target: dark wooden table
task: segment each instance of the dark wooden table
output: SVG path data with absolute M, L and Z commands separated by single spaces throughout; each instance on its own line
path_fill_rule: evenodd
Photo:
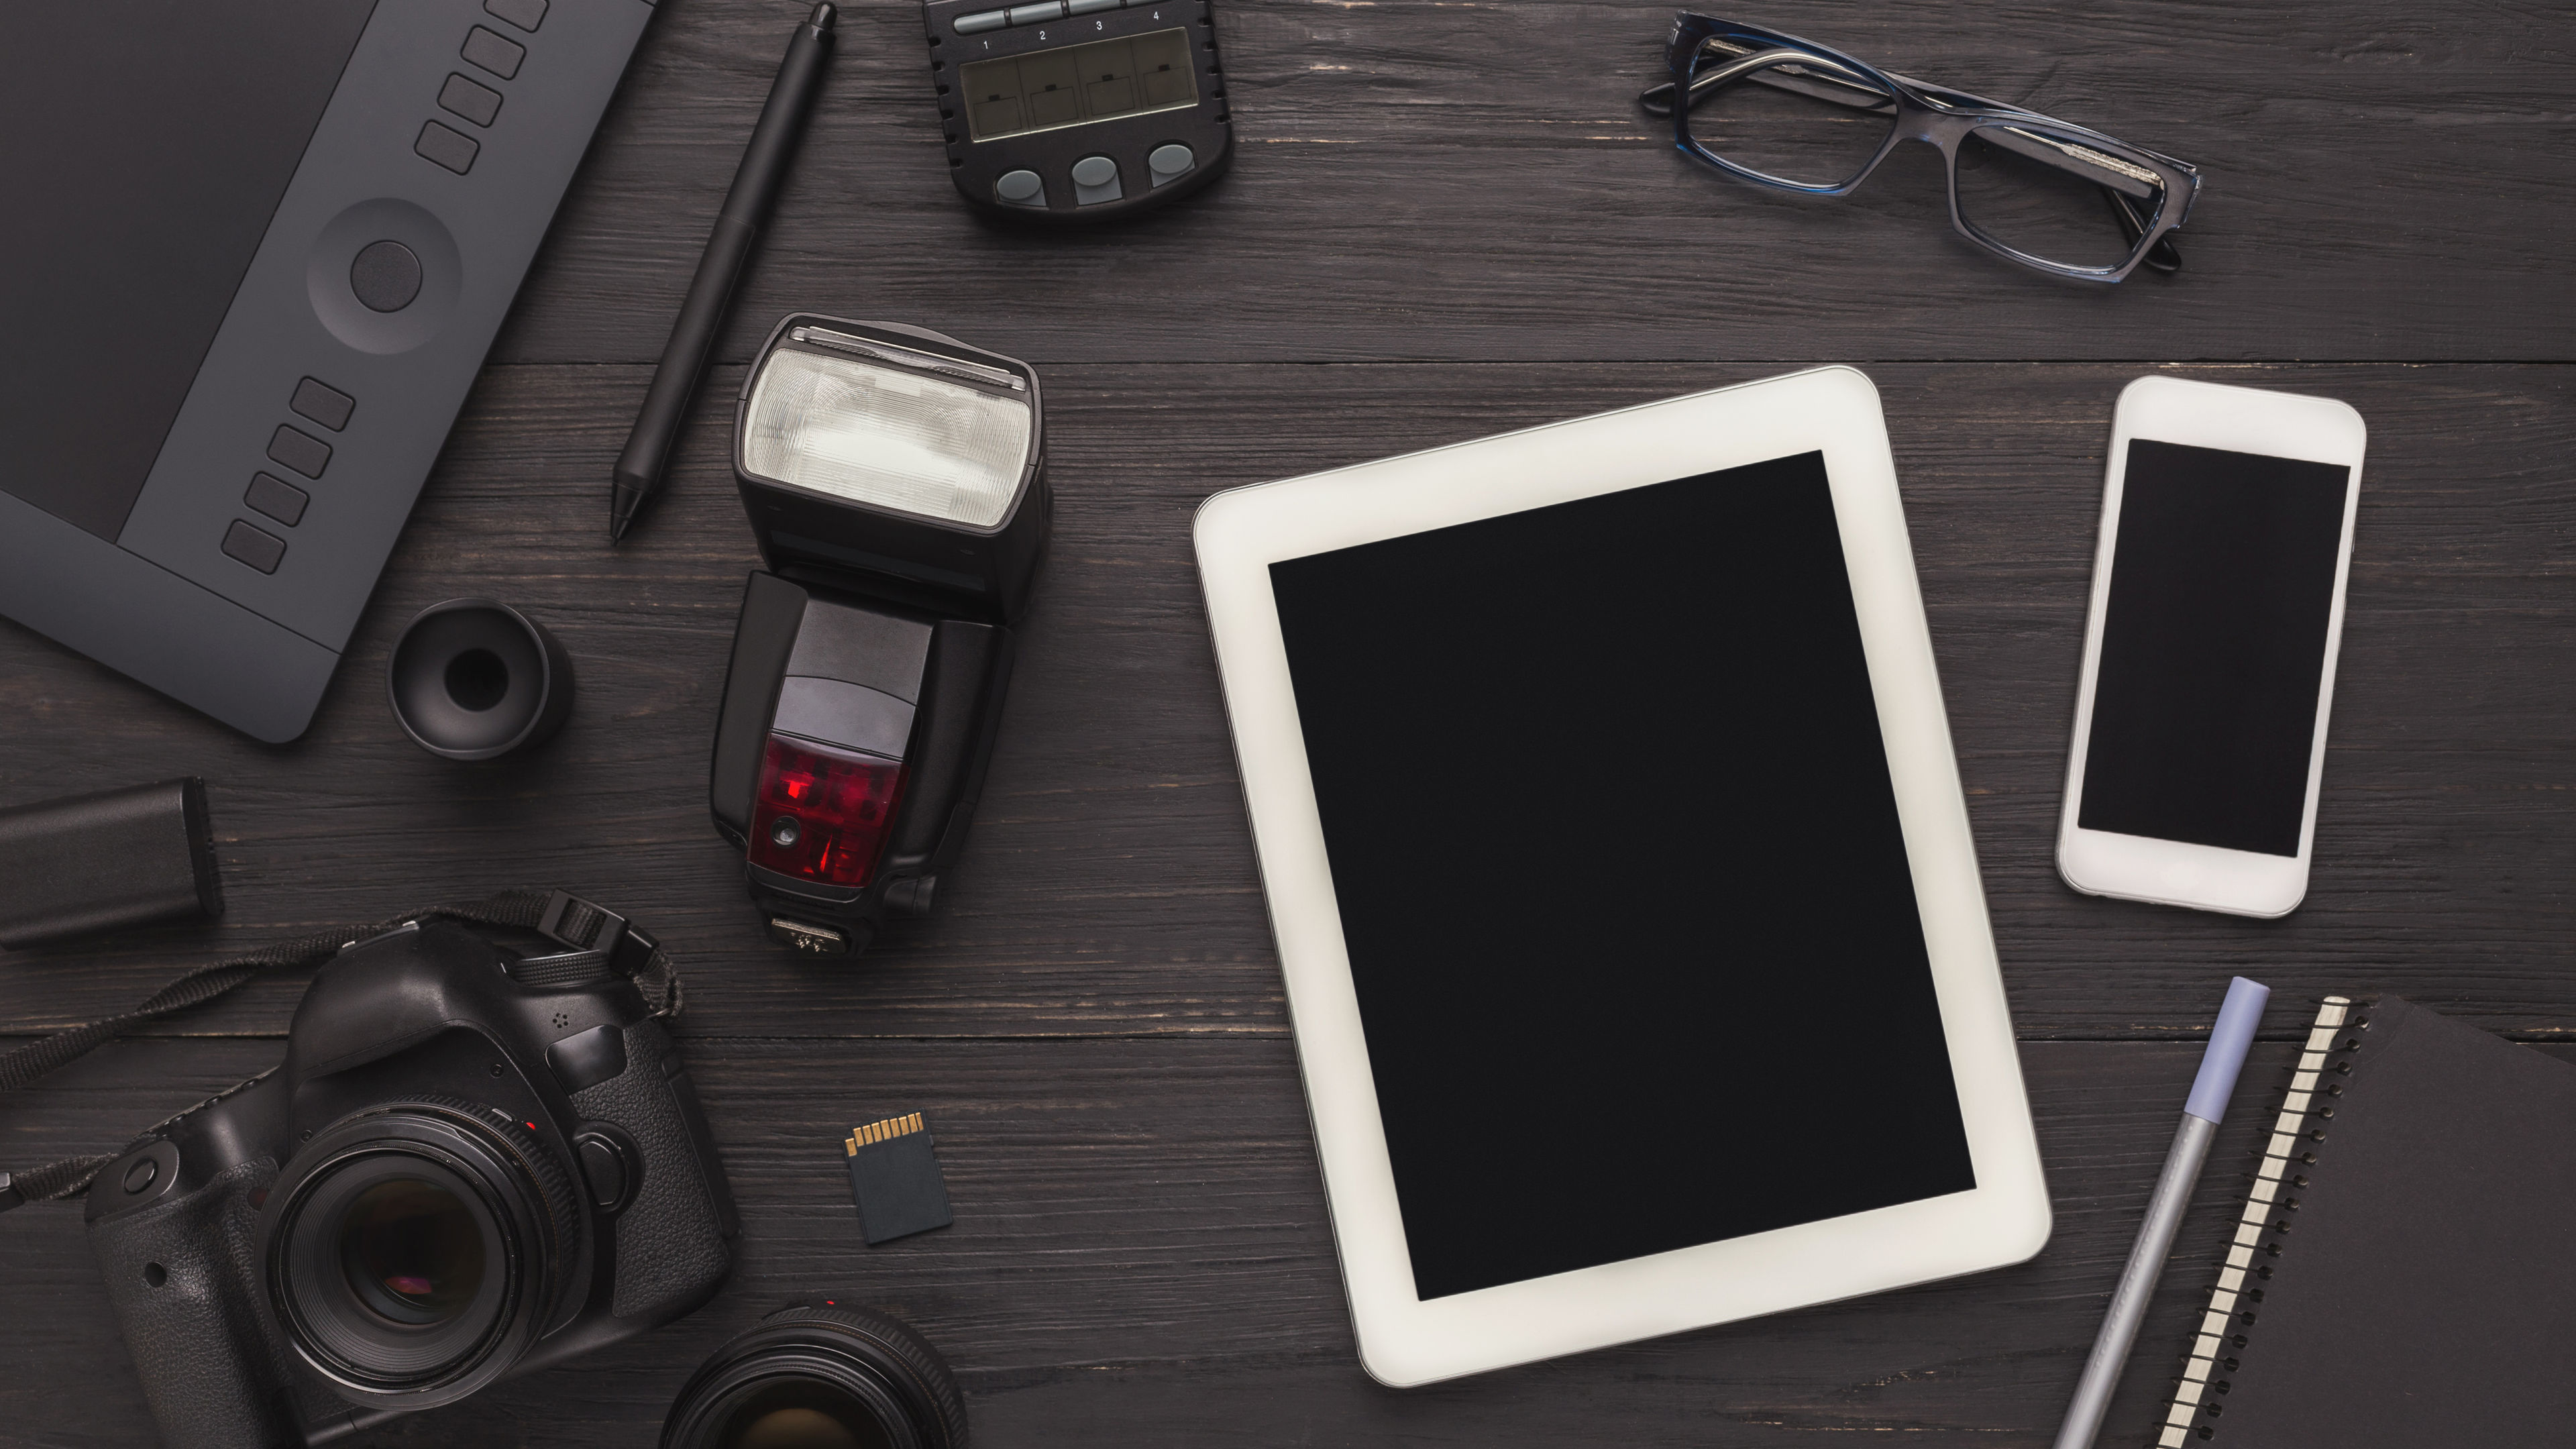
M 750 537 L 730 486 L 719 407 L 702 402 L 674 486 L 624 549 L 602 543 L 607 474 L 792 22 L 798 0 L 666 0 L 308 737 L 263 748 L 13 625 L 0 625 L 0 802 L 192 772 L 209 779 L 231 911 L 221 925 L 0 957 L 0 1028 L 18 1039 L 123 1009 L 184 966 L 305 930 L 522 882 L 561 884 L 633 912 L 671 944 L 691 987 L 683 1033 L 745 1215 L 740 1266 L 724 1296 L 682 1325 L 382 1431 L 374 1444 L 642 1445 L 691 1364 L 771 1305 L 826 1286 L 909 1317 L 955 1362 L 985 1445 L 1779 1445 L 1885 1432 L 1909 1444 L 2044 1445 L 2131 1237 L 2226 976 L 2255 973 L 2281 997 L 2249 1083 L 2272 1090 L 2302 1003 L 2327 990 L 2393 990 L 2524 1041 L 2576 1043 L 2576 598 L 2576 378 L 2567 366 L 2576 298 L 2576 14 L 2528 1 L 2352 0 L 2325 6 L 1985 0 L 1858 8 L 1779 0 L 1750 15 L 1904 70 L 2093 124 L 2196 161 L 2207 176 L 2182 277 L 2083 290 L 1991 261 L 1950 237 L 1930 151 L 1909 147 L 1852 201 L 1815 205 L 1721 182 L 1674 157 L 1629 101 L 1656 68 L 1669 10 L 1635 3 L 1220 0 L 1240 148 L 1235 173 L 1167 215 L 1087 234 L 1031 235 L 977 223 L 946 181 L 913 4 L 860 0 L 773 234 L 751 271 L 706 396 L 728 395 L 762 332 L 795 306 L 928 324 L 1035 362 L 1048 382 L 1057 530 L 977 833 L 932 918 L 900 925 L 856 966 L 796 960 L 765 942 L 704 807 L 705 758 Z M 2054 1241 L 2023 1267 L 1409 1392 L 1377 1388 L 1356 1366 L 1186 537 L 1208 492 L 1761 376 L 1814 360 L 1862 363 L 1884 397 L 2057 1216 Z M 2347 398 L 2372 429 L 2311 895 L 2290 919 L 2267 924 L 2076 897 L 2050 864 L 2109 418 L 2120 385 L 2153 369 Z M 558 632 L 579 664 L 580 698 L 566 734 L 523 764 L 460 769 L 404 743 L 382 701 L 387 640 L 415 609 L 465 593 L 516 602 Z M 154 1435 L 73 1208 L 41 1205 L 0 1218 L 0 1443 L 148 1445 Z M 282 981 L 128 1043 L 0 1105 L 0 1164 L 112 1149 L 153 1120 L 275 1061 L 298 986 Z M 859 1241 L 837 1144 L 851 1123 L 917 1107 L 936 1121 L 958 1223 L 875 1251 Z M 2252 1110 L 2222 1140 L 2104 1443 L 2142 1445 L 2222 1239 Z M 1820 1019 L 1779 1024 L 1830 1052 L 1866 1049 Z

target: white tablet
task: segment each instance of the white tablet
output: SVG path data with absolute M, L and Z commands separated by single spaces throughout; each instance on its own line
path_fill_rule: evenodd
M 1194 539 L 1363 1367 L 1399 1387 L 1999 1266 L 2036 1253 L 2050 1216 L 1882 417 L 1872 383 L 1851 368 L 1823 369 L 1220 495 L 1200 509 Z

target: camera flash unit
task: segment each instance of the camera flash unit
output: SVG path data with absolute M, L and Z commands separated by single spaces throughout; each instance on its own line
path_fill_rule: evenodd
M 734 460 L 738 483 L 767 568 L 751 574 L 738 623 L 711 766 L 710 805 L 718 830 L 745 849 L 745 877 L 775 939 L 799 951 L 842 956 L 863 949 L 888 912 L 927 913 L 938 878 L 960 851 L 998 727 L 1014 646 L 1008 626 L 1024 609 L 1049 528 L 1038 379 L 1025 364 L 918 328 L 793 314 L 772 332 L 739 395 Z

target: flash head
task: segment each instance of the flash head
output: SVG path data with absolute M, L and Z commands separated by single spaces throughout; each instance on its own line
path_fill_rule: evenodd
M 1024 609 L 1042 549 L 1050 503 L 1043 477 L 1043 429 L 1037 377 L 1025 364 L 920 328 L 797 313 L 777 325 L 745 380 L 738 402 L 734 467 L 747 511 L 770 570 L 961 617 L 1007 624 Z

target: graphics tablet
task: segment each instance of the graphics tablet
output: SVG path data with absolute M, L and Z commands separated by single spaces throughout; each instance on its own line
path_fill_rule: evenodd
M 2046 1241 L 2050 1216 L 1876 390 L 1858 371 L 1828 368 L 1212 497 L 1194 528 L 1214 639 L 1363 1366 L 1380 1382 L 1408 1385 L 2019 1262 Z
M 0 206 L 19 219 L 0 237 L 0 613 L 266 742 L 302 735 L 654 7 L 636 0 L 88 0 L 0 5 Z

